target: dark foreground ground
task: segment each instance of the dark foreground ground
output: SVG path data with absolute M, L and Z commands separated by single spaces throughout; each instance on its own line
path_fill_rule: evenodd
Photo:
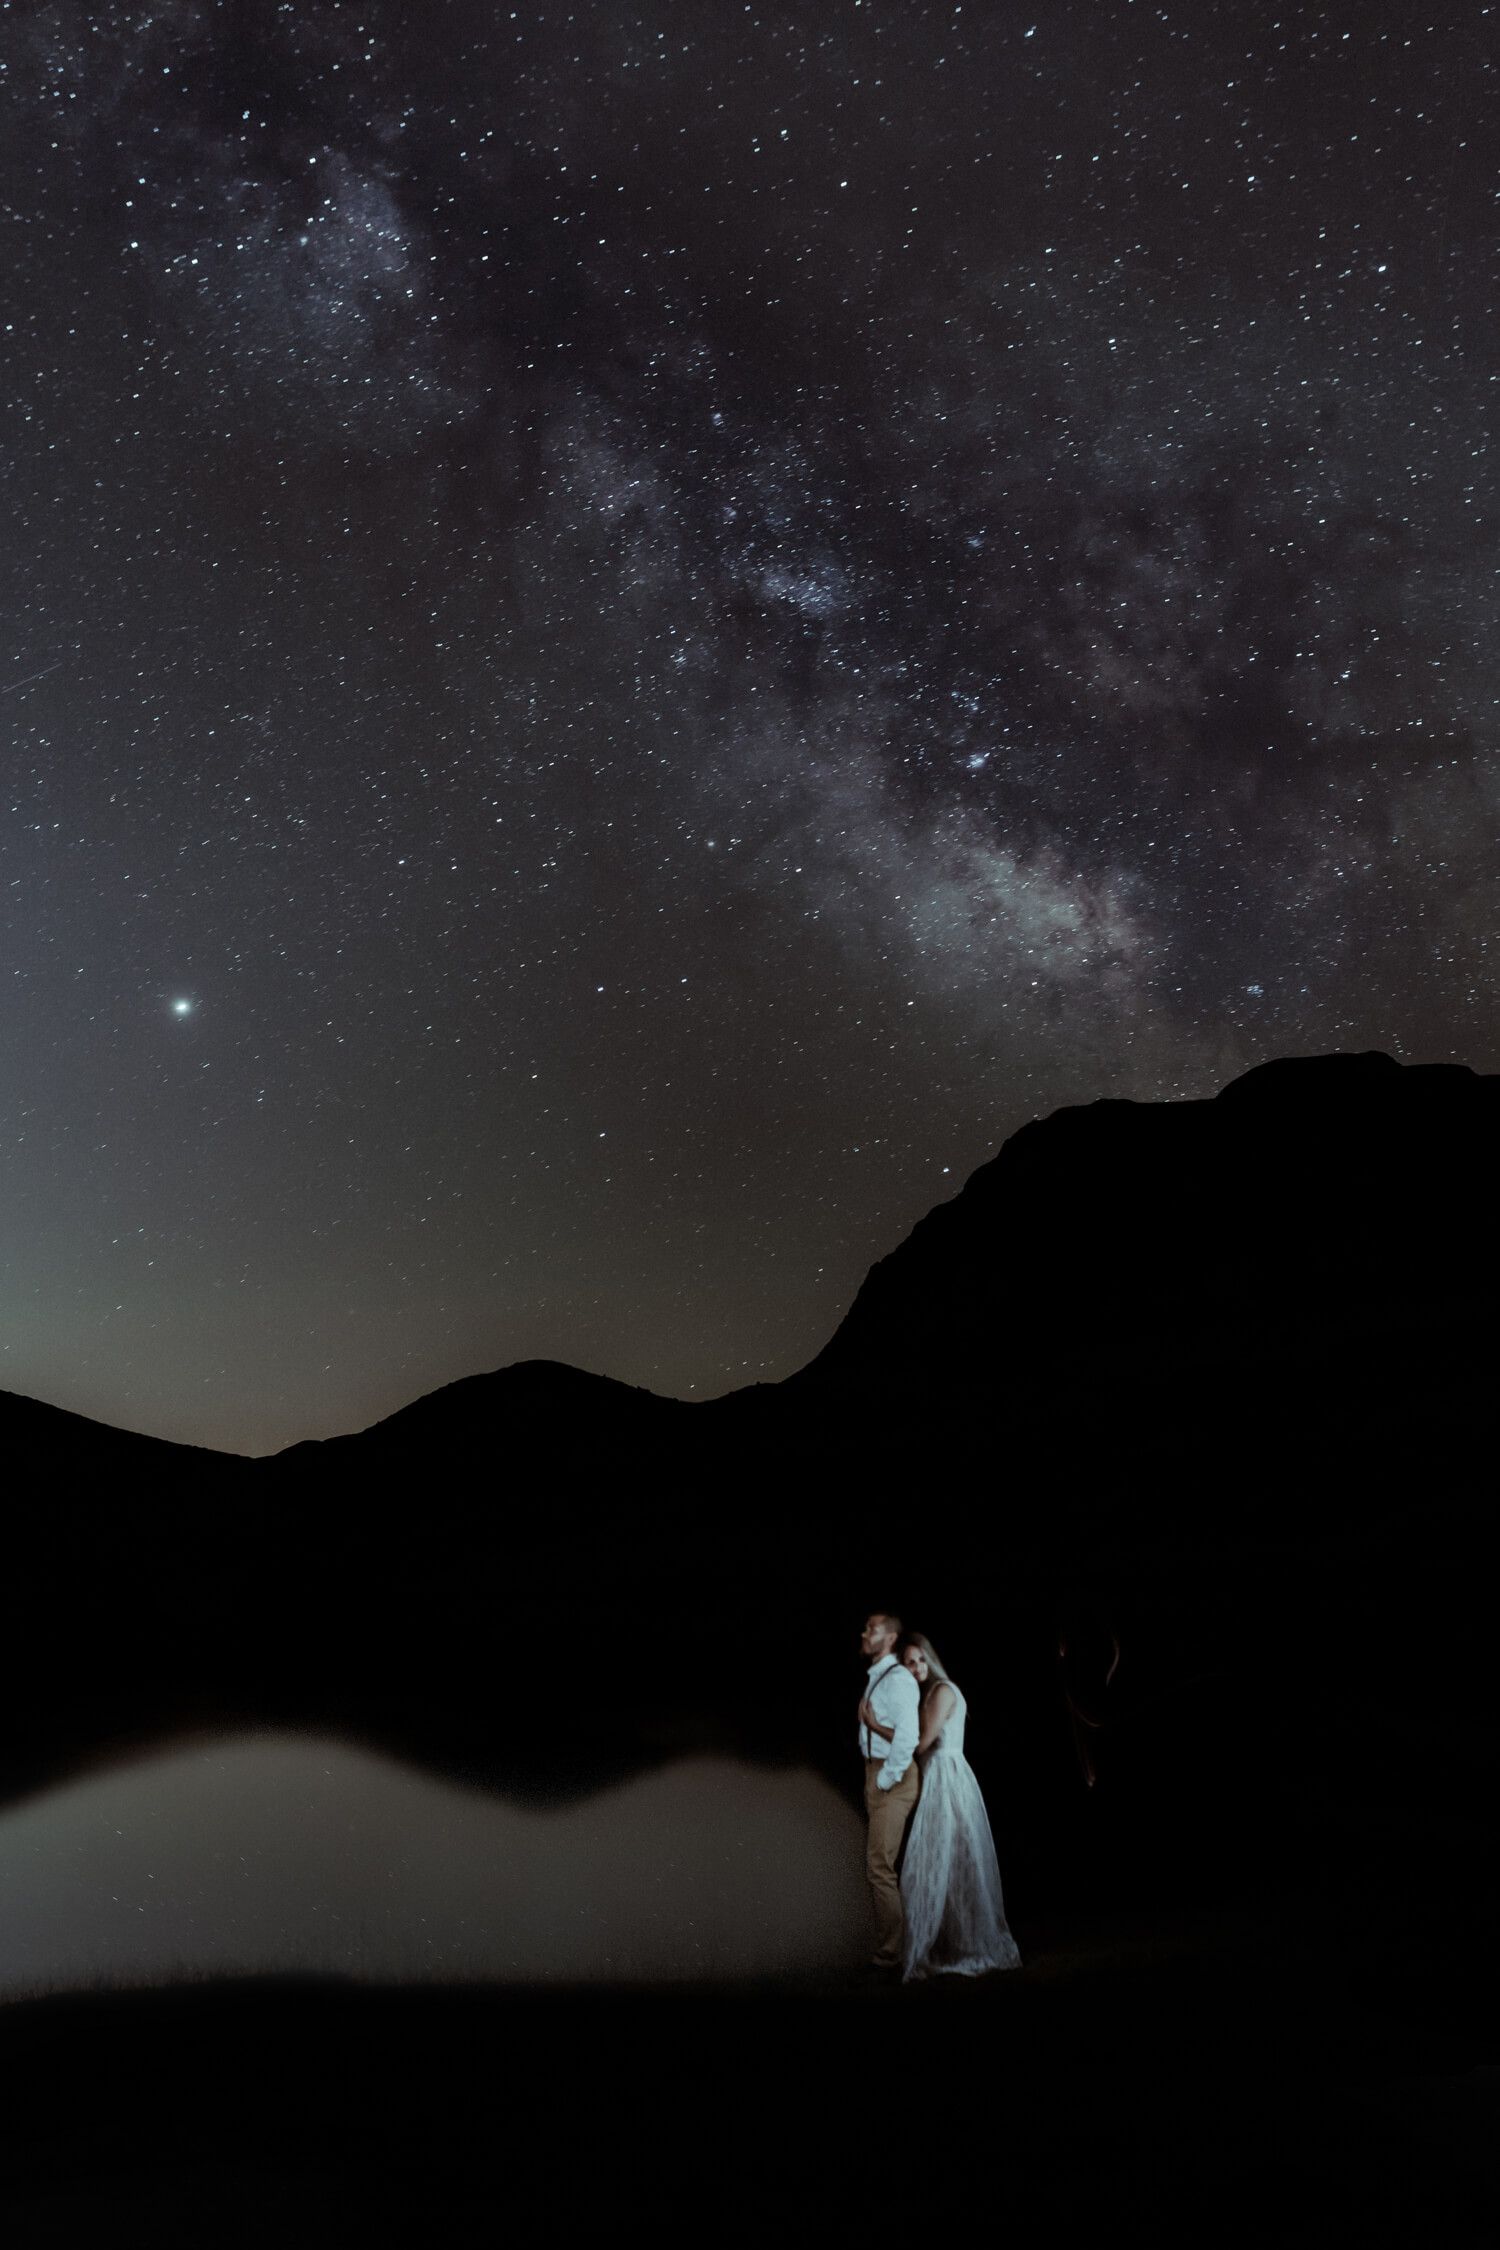
M 15 2250 L 55 2243 L 194 2245 L 538 2243 L 643 2234 L 658 2241 L 881 2240 L 1193 2245 L 1477 2250 L 1500 2243 L 1500 2061 L 1492 1941 L 1471 1912 L 1408 1926 L 1394 1898 L 1317 1907 L 1017 1928 L 1027 1966 L 983 1983 L 897 1989 L 599 1994 L 403 1991 L 256 1983 L 131 1995 L 66 1997 L 0 2009 L 0 2237 Z

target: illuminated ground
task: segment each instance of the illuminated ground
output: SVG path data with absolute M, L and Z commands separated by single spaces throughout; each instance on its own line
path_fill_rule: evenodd
M 0 2143 L 9 2244 L 86 2240 L 102 2229 L 162 2245 L 319 2242 L 354 2224 L 366 2242 L 464 2242 L 523 2221 L 528 2241 L 569 2240 L 634 2219 L 673 2241 L 829 2240 L 867 2223 L 957 2226 L 968 2201 L 979 2237 L 1120 2244 L 1454 2246 L 1493 2244 L 1500 2210 L 1489 2163 L 1500 2090 L 1491 1969 L 1466 1947 L 1463 1929 L 1394 1929 L 1389 1899 L 1293 1911 L 1019 1927 L 1026 1967 L 982 1982 L 884 1992 L 840 1987 L 537 1995 L 259 1983 L 17 2004 L 0 2012 Z

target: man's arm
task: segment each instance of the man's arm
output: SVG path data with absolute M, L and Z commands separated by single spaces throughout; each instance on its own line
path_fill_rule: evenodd
M 893 1708 L 894 1725 L 890 1749 L 876 1778 L 878 1789 L 888 1790 L 900 1782 L 912 1761 L 918 1737 L 920 1696 L 915 1677 L 902 1665 L 889 1675 L 888 1708 Z

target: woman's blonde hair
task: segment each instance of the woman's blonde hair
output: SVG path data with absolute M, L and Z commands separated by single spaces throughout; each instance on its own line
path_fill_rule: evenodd
M 906 1650 L 914 1647 L 920 1651 L 926 1661 L 930 1676 L 951 1686 L 955 1685 L 938 1656 L 930 1640 L 922 1632 L 907 1632 L 902 1635 L 899 1653 L 903 1658 Z

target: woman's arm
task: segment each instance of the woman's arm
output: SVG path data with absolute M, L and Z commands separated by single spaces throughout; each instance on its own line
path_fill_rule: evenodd
M 925 1701 L 922 1718 L 922 1725 L 915 1754 L 919 1759 L 927 1753 L 956 1706 L 956 1697 L 951 1687 L 946 1682 L 939 1682 Z
M 888 1741 L 893 1738 L 894 1731 L 893 1727 L 883 1725 L 875 1716 L 868 1697 L 861 1699 L 859 1710 L 859 1720 L 873 1732 Z

